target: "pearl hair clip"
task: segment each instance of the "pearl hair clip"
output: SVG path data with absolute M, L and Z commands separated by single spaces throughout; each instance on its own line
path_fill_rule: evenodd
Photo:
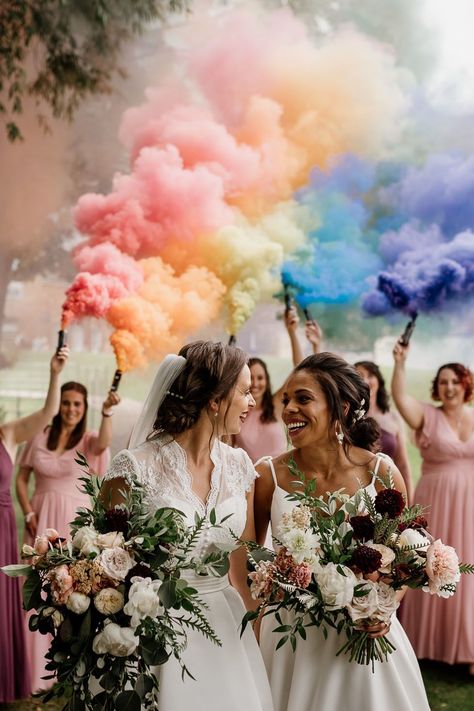
M 363 418 L 366 413 L 365 409 L 363 407 L 365 404 L 365 399 L 362 399 L 360 403 L 359 409 L 355 410 L 354 413 L 354 422 L 358 421 L 362 418 Z
M 176 398 L 183 400 L 184 398 L 183 396 L 173 392 L 169 390 L 167 390 L 165 391 L 166 395 L 169 395 Z

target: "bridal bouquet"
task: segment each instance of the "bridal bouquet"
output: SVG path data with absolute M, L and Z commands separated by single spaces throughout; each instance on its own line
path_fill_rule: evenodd
M 142 708 L 156 708 L 158 683 L 152 667 L 165 663 L 171 655 L 179 661 L 184 675 L 192 675 L 181 660 L 188 628 L 197 630 L 214 643 L 221 644 L 206 619 L 204 602 L 199 599 L 197 590 L 186 582 L 186 571 L 220 577 L 228 571 L 228 549 L 198 559 L 194 557 L 194 549 L 203 528 L 217 526 L 215 512 L 211 512 L 209 522 L 197 517 L 193 527 L 189 529 L 181 512 L 172 508 L 161 508 L 149 514 L 144 504 L 144 490 L 137 481 L 124 493 L 125 504 L 108 509 L 101 495 L 101 481 L 90 475 L 82 477 L 83 489 L 91 497 L 91 509 L 80 509 L 71 526 L 71 539 L 62 540 L 54 529 L 48 529 L 36 539 L 34 546 L 23 546 L 23 555 L 30 564 L 5 566 L 2 571 L 11 576 L 27 575 L 23 590 L 24 608 L 32 612 L 29 621 L 30 629 L 53 637 L 47 657 L 47 668 L 57 683 L 45 694 L 44 701 L 57 697 L 66 699 L 65 710 L 78 711 L 89 709 L 138 711 Z M 80 456 L 77 462 L 87 468 L 87 462 Z
M 389 474 L 382 488 L 374 498 L 363 488 L 350 498 L 340 490 L 329 495 L 327 501 L 315 496 L 315 480 L 308 482 L 301 493 L 288 494 L 288 498 L 295 501 L 295 507 L 284 515 L 276 534 L 278 553 L 253 544 L 246 543 L 254 570 L 250 575 L 252 596 L 261 602 L 257 610 L 245 614 L 243 626 L 260 615 L 274 614 L 278 625 L 274 631 L 281 635 L 277 648 L 289 641 L 295 650 L 298 637 L 306 638 L 306 627 L 313 625 L 321 627 L 325 637 L 329 626 L 348 638 L 337 654 L 348 653 L 350 661 L 374 666 L 375 661 L 386 661 L 394 647 L 386 636 L 373 639 L 359 627 L 379 622 L 389 623 L 398 606 L 397 592 L 406 586 L 444 597 L 454 595 L 461 573 L 474 573 L 474 565 L 460 565 L 455 549 L 429 536 L 420 505 L 406 508 L 402 494 L 394 488 Z M 293 610 L 291 623 L 283 624 L 280 610 Z M 292 471 L 302 482 L 305 478 L 292 463 Z

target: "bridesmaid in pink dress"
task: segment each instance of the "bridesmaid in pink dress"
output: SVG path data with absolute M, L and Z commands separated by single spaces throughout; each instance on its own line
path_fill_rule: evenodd
M 0 428 L 0 567 L 18 563 L 18 544 L 15 514 L 10 490 L 17 446 L 24 441 L 34 436 L 45 427 L 57 409 L 59 401 L 59 375 L 65 364 L 69 353 L 68 348 L 64 346 L 51 360 L 51 372 L 48 392 L 43 409 L 28 416 L 2 424 Z M 24 633 L 20 578 L 12 578 L 0 573 L 0 705 L 28 696 L 31 691 L 29 669 L 26 652 L 26 642 Z
M 427 516 L 430 534 L 455 548 L 461 560 L 467 562 L 474 562 L 474 535 L 472 525 L 474 513 L 474 411 L 465 405 L 471 400 L 473 392 L 473 375 L 466 367 L 458 363 L 450 363 L 440 367 L 433 382 L 432 399 L 441 402 L 441 407 L 420 403 L 406 392 L 405 363 L 408 349 L 397 343 L 394 349 L 395 366 L 392 383 L 393 396 L 399 410 L 409 426 L 415 430 L 416 442 L 422 457 L 422 475 L 415 491 L 414 501 L 428 507 Z M 447 600 L 418 591 L 409 591 L 405 597 L 401 620 L 418 657 L 450 663 L 468 663 L 470 673 L 474 675 L 474 576 L 463 576 L 455 595 Z
M 40 534 L 47 528 L 55 528 L 64 539 L 69 535 L 69 522 L 75 518 L 77 508 L 89 505 L 88 497 L 79 490 L 81 470 L 75 461 L 77 451 L 82 453 L 88 461 L 91 471 L 99 475 L 104 474 L 109 462 L 109 449 L 112 433 L 111 415 L 114 407 L 121 400 L 116 393 L 110 391 L 102 407 L 102 419 L 99 432 L 86 431 L 87 411 L 87 389 L 81 383 L 69 382 L 62 386 L 59 412 L 53 417 L 52 425 L 35 436 L 27 445 L 22 454 L 16 485 L 18 498 L 25 516 L 25 543 L 33 544 L 35 536 Z M 46 675 L 44 658 L 50 643 L 49 637 L 29 630 L 27 634 L 33 690 L 50 687 L 53 681 L 46 682 L 40 678 Z M 35 488 L 31 501 L 28 495 L 28 481 L 34 471 Z
M 281 419 L 282 406 L 281 401 L 283 386 L 273 394 L 268 370 L 264 361 L 259 358 L 249 358 L 249 365 L 251 376 L 251 391 L 256 404 L 255 408 L 250 410 L 240 432 L 233 439 L 234 446 L 244 449 L 254 463 L 266 456 L 275 457 L 287 449 L 287 439 L 285 429 Z M 294 367 L 302 360 L 303 356 L 297 333 L 297 329 L 299 321 L 296 309 L 292 306 L 285 313 L 285 323 L 290 339 Z

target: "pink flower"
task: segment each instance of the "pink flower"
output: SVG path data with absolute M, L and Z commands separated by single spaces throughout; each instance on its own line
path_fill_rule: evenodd
M 46 535 L 43 534 L 42 536 L 37 536 L 34 543 L 34 550 L 37 555 L 42 555 L 46 553 L 49 549 L 49 541 Z
M 460 578 L 459 563 L 458 557 L 454 548 L 443 544 L 438 538 L 427 548 L 426 557 L 426 571 L 428 578 L 428 591 L 432 594 L 436 594 L 441 597 L 448 597 L 455 592 L 452 590 L 444 590 L 442 587 L 456 585 Z
M 301 588 L 307 588 L 311 582 L 312 572 L 311 567 L 304 563 L 293 565 L 291 570 L 287 573 L 289 582 Z
M 52 542 L 52 543 L 58 539 L 59 538 L 59 534 L 57 530 L 52 528 L 47 528 L 42 535 L 47 537 L 48 541 Z
M 67 600 L 73 591 L 73 580 L 70 574 L 67 565 L 63 564 L 63 565 L 58 566 L 49 571 L 48 575 L 51 585 L 51 594 L 54 601 L 58 604 L 65 604 Z
M 275 565 L 269 561 L 261 561 L 256 567 L 254 572 L 249 573 L 249 577 L 251 581 L 250 590 L 253 599 L 265 598 L 270 594 L 273 586 L 274 578 L 276 571 Z

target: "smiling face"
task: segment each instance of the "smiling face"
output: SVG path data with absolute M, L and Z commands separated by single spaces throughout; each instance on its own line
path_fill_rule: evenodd
M 218 424 L 219 432 L 223 432 L 228 435 L 238 434 L 247 415 L 250 408 L 255 407 L 255 401 L 251 391 L 251 378 L 249 366 L 245 365 L 242 369 L 238 377 L 235 388 L 229 398 L 223 401 L 219 410 Z
M 443 405 L 450 407 L 460 406 L 464 403 L 465 397 L 465 389 L 455 371 L 450 368 L 443 368 L 438 375 L 437 386 L 438 395 Z
M 287 427 L 290 438 L 295 447 L 300 447 L 318 442 L 327 443 L 331 426 L 331 418 L 326 398 L 316 379 L 308 371 L 302 370 L 290 376 L 286 384 L 282 399 L 283 405 L 282 419 Z
M 61 395 L 60 409 L 59 411 L 62 425 L 68 428 L 73 429 L 77 426 L 82 419 L 85 413 L 85 400 L 83 394 L 73 390 L 66 390 Z
M 265 371 L 261 364 L 257 362 L 252 364 L 250 368 L 251 382 L 251 391 L 252 395 L 256 402 L 261 402 L 264 394 L 267 387 L 267 379 Z

